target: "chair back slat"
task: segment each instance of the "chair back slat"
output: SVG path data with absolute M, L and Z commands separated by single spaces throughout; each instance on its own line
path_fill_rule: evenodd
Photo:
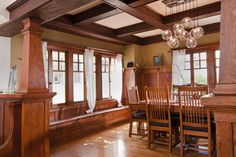
M 148 118 L 150 121 L 163 122 L 168 122 L 170 118 L 170 110 L 169 99 L 168 88 L 153 88 L 145 87 L 146 98 L 147 110 Z
M 206 95 L 208 92 L 208 87 L 206 86 L 194 86 L 196 87 L 190 86 L 182 86 L 178 88 L 179 100 L 180 116 L 182 117 L 182 121 L 185 123 L 192 124 L 206 124 L 207 122 L 206 118 L 206 114 L 204 111 L 204 106 L 202 106 L 200 98 L 202 97 L 200 96 Z

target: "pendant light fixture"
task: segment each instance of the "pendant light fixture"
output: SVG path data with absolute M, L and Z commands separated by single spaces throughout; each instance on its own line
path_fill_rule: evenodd
M 170 48 L 175 48 L 179 47 L 180 40 L 181 41 L 185 41 L 187 49 L 188 48 L 195 48 L 197 45 L 197 39 L 199 39 L 204 35 L 204 31 L 202 27 L 199 26 L 198 15 L 195 15 L 197 18 L 195 21 L 191 20 L 193 19 L 187 16 L 178 22 L 173 25 L 173 30 L 164 30 L 162 34 L 162 38 L 167 41 L 167 45 L 168 44 Z M 184 11 L 192 9 L 193 11 L 192 13 L 194 14 L 194 10 L 195 6 L 198 7 L 198 0 L 163 0 L 162 2 L 166 4 L 166 14 L 167 12 L 167 7 L 170 7 L 170 14 L 174 13 L 173 12 L 173 7 L 175 7 L 177 13 L 177 6 L 180 10 L 180 5 L 181 5 L 186 8 L 182 10 L 184 10 Z

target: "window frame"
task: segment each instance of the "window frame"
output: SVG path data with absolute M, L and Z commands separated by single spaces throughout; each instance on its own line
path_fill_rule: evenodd
M 103 94 L 102 95 L 102 99 L 110 99 L 111 97 L 111 70 L 110 72 L 111 64 L 111 57 L 109 56 L 101 56 L 101 67 L 102 65 L 101 75 L 104 73 L 108 73 L 109 88 L 109 97 L 103 97 Z M 105 64 L 102 63 L 102 58 L 104 58 L 105 60 Z M 108 63 L 107 65 L 107 60 L 106 59 L 108 59 Z M 102 88 L 102 93 L 103 93 L 103 89 Z M 103 67 L 104 65 L 104 69 L 103 71 Z M 108 71 L 107 69 L 108 67 Z
M 74 103 L 83 102 L 87 99 L 86 87 L 85 72 L 84 57 L 84 53 L 83 53 L 80 51 L 74 51 L 70 52 L 72 53 L 72 63 L 73 61 L 72 66 L 72 76 L 73 74 L 72 78 L 73 80 L 72 85 L 73 89 L 73 93 L 71 94 L 73 94 L 72 98 L 73 96 L 73 101 Z M 84 88 L 83 90 L 84 94 L 84 100 L 75 101 L 74 98 L 74 74 L 75 72 L 79 73 L 83 73 L 83 80 Z M 78 56 L 78 62 L 74 62 L 74 54 L 77 54 Z M 77 63 L 78 64 L 78 68 L 77 66 L 78 70 L 76 72 L 74 69 L 74 63 Z M 83 62 L 80 62 L 79 60 L 79 56 L 82 55 L 83 57 Z M 80 64 L 83 64 L 83 71 L 80 70 Z
M 84 54 L 85 48 L 85 47 L 76 46 L 64 44 L 59 42 L 47 41 L 48 59 L 48 88 L 51 93 L 52 89 L 52 51 L 61 51 L 65 52 L 66 56 L 66 85 L 66 102 L 61 104 L 54 104 L 50 107 L 53 108 L 61 107 L 71 105 L 80 105 L 88 103 L 87 102 L 86 81 L 85 74 L 85 70 L 84 72 L 84 101 L 74 101 L 73 94 L 73 54 Z M 95 71 L 94 71 L 96 78 L 95 83 L 96 81 L 96 93 L 97 97 L 96 101 L 107 100 L 111 99 L 111 97 L 109 98 L 101 98 L 103 97 L 98 95 L 102 92 L 102 83 L 98 84 L 102 79 L 102 75 L 101 71 L 102 69 L 101 62 L 101 58 L 102 56 L 115 58 L 115 56 L 119 53 L 110 51 L 99 49 L 94 48 L 95 66 Z M 109 76 L 109 83 L 110 81 L 110 74 Z M 110 67 L 108 67 L 108 68 L 110 72 Z M 110 92 L 111 94 L 111 90 L 109 90 Z M 85 69 L 85 65 L 84 68 Z
M 216 82 L 216 68 L 215 55 L 215 51 L 219 49 L 219 43 L 215 43 L 217 44 L 213 44 L 197 47 L 198 48 L 188 49 L 186 51 L 186 55 L 189 54 L 190 56 L 190 69 L 191 85 L 195 85 L 194 68 L 194 63 L 193 54 L 195 53 L 199 53 L 199 58 L 201 52 L 206 52 L 206 59 L 207 79 L 207 84 L 209 87 L 209 91 L 212 92 L 215 86 Z M 199 59 L 200 61 L 200 58 Z
M 67 103 L 67 99 L 68 91 L 67 92 L 68 84 L 68 76 L 67 78 L 68 73 L 67 68 L 68 70 L 68 61 L 67 59 L 68 55 L 68 51 L 65 49 L 59 47 L 55 47 L 51 48 L 49 45 L 47 49 L 48 51 L 48 88 L 50 92 L 53 92 L 53 72 L 60 72 L 60 70 L 55 70 L 53 70 L 53 62 L 57 61 L 55 60 L 53 60 L 53 56 L 52 55 L 53 51 L 57 51 L 58 53 L 58 58 L 60 52 L 64 52 L 65 54 L 65 70 L 61 72 L 65 72 L 65 101 L 64 103 L 60 103 L 54 104 L 52 102 L 52 106 L 65 105 Z M 59 69 L 59 61 L 58 62 L 58 69 Z M 57 59 L 59 60 L 59 58 Z

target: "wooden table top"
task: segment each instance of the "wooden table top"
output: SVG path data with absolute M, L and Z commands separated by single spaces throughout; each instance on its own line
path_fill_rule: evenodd
M 146 110 L 146 104 L 145 100 L 141 100 L 139 103 L 131 104 L 132 105 L 132 109 L 137 110 Z M 179 112 L 179 107 L 178 109 L 179 103 L 175 100 L 170 100 L 169 103 L 170 101 L 171 112 Z

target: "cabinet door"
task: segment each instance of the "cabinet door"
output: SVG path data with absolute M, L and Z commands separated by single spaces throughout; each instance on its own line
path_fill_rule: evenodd
M 164 87 L 169 86 L 169 90 L 171 93 L 172 79 L 172 69 L 168 67 L 162 67 L 164 68 L 160 68 L 159 71 L 159 87 Z
M 156 69 L 143 69 L 142 74 L 142 84 L 141 95 L 141 99 L 145 99 L 144 87 L 146 86 L 149 87 L 158 87 L 158 69 L 154 68 Z

